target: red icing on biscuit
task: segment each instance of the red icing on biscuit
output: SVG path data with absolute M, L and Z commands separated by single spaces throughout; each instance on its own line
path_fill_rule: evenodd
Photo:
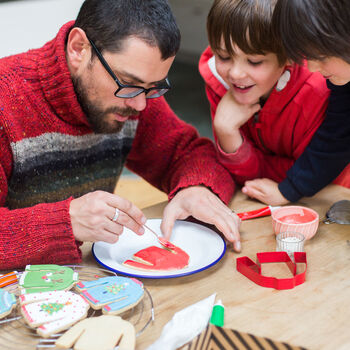
M 164 270 L 170 270 L 181 269 L 187 266 L 189 261 L 189 257 L 188 254 L 178 247 L 172 244 L 171 245 L 171 250 L 169 247 L 165 249 L 154 246 L 149 247 L 141 250 L 133 255 L 133 260 L 126 260 L 123 264 L 130 267 L 142 269 L 147 270 L 155 270 L 159 271 Z
M 165 239 L 161 237 L 158 237 L 158 239 L 159 243 L 163 245 L 165 247 L 169 249 L 175 249 L 176 247 L 176 246 L 172 244 L 172 243 Z

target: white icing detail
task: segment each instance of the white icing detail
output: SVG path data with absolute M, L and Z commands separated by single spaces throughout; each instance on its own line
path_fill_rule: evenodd
M 23 285 L 24 284 L 24 280 L 27 273 L 26 271 L 24 272 L 23 272 L 19 280 L 19 285 Z
M 79 277 L 78 273 L 76 272 L 74 272 L 73 275 L 73 281 L 78 281 Z

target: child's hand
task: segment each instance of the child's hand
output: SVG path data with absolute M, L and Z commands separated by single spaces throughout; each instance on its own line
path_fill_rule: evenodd
M 289 203 L 289 202 L 281 193 L 278 188 L 278 183 L 270 179 L 264 178 L 260 178 L 262 179 L 257 179 L 245 182 L 243 189 L 242 187 L 242 192 L 249 196 L 269 205 L 283 205 Z
M 234 153 L 242 144 L 243 140 L 239 131 L 239 128 L 251 118 L 254 114 L 260 110 L 261 106 L 257 103 L 253 105 L 243 105 L 236 102 L 230 91 L 228 91 L 221 100 L 218 105 L 217 108 L 214 121 L 214 129 L 220 145 L 224 152 L 229 153 Z

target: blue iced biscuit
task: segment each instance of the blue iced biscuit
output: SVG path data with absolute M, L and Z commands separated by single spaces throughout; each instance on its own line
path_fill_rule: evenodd
M 93 281 L 80 281 L 75 287 L 94 309 L 102 309 L 102 312 L 106 314 L 118 314 L 136 305 L 143 297 L 144 291 L 142 282 L 132 278 L 115 276 L 101 278 Z
M 0 288 L 0 318 L 2 318 L 6 316 L 11 313 L 12 309 L 15 307 L 16 303 L 16 299 L 14 294 L 10 293 L 5 290 Z

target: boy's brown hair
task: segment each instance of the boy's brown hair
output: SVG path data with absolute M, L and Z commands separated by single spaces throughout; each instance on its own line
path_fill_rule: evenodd
M 207 24 L 208 40 L 213 51 L 218 51 L 221 47 L 222 40 L 228 53 L 232 56 L 236 55 L 232 45 L 237 45 L 245 54 L 263 54 L 272 53 L 276 54 L 280 65 L 286 64 L 287 59 L 282 44 L 273 34 L 271 22 L 274 6 L 277 0 L 215 0 L 208 15 Z
M 276 5 L 272 21 L 275 34 L 276 37 L 280 37 L 289 58 L 299 63 L 304 59 L 315 60 L 322 60 L 327 57 L 338 57 L 350 64 L 350 0 L 279 0 Z

